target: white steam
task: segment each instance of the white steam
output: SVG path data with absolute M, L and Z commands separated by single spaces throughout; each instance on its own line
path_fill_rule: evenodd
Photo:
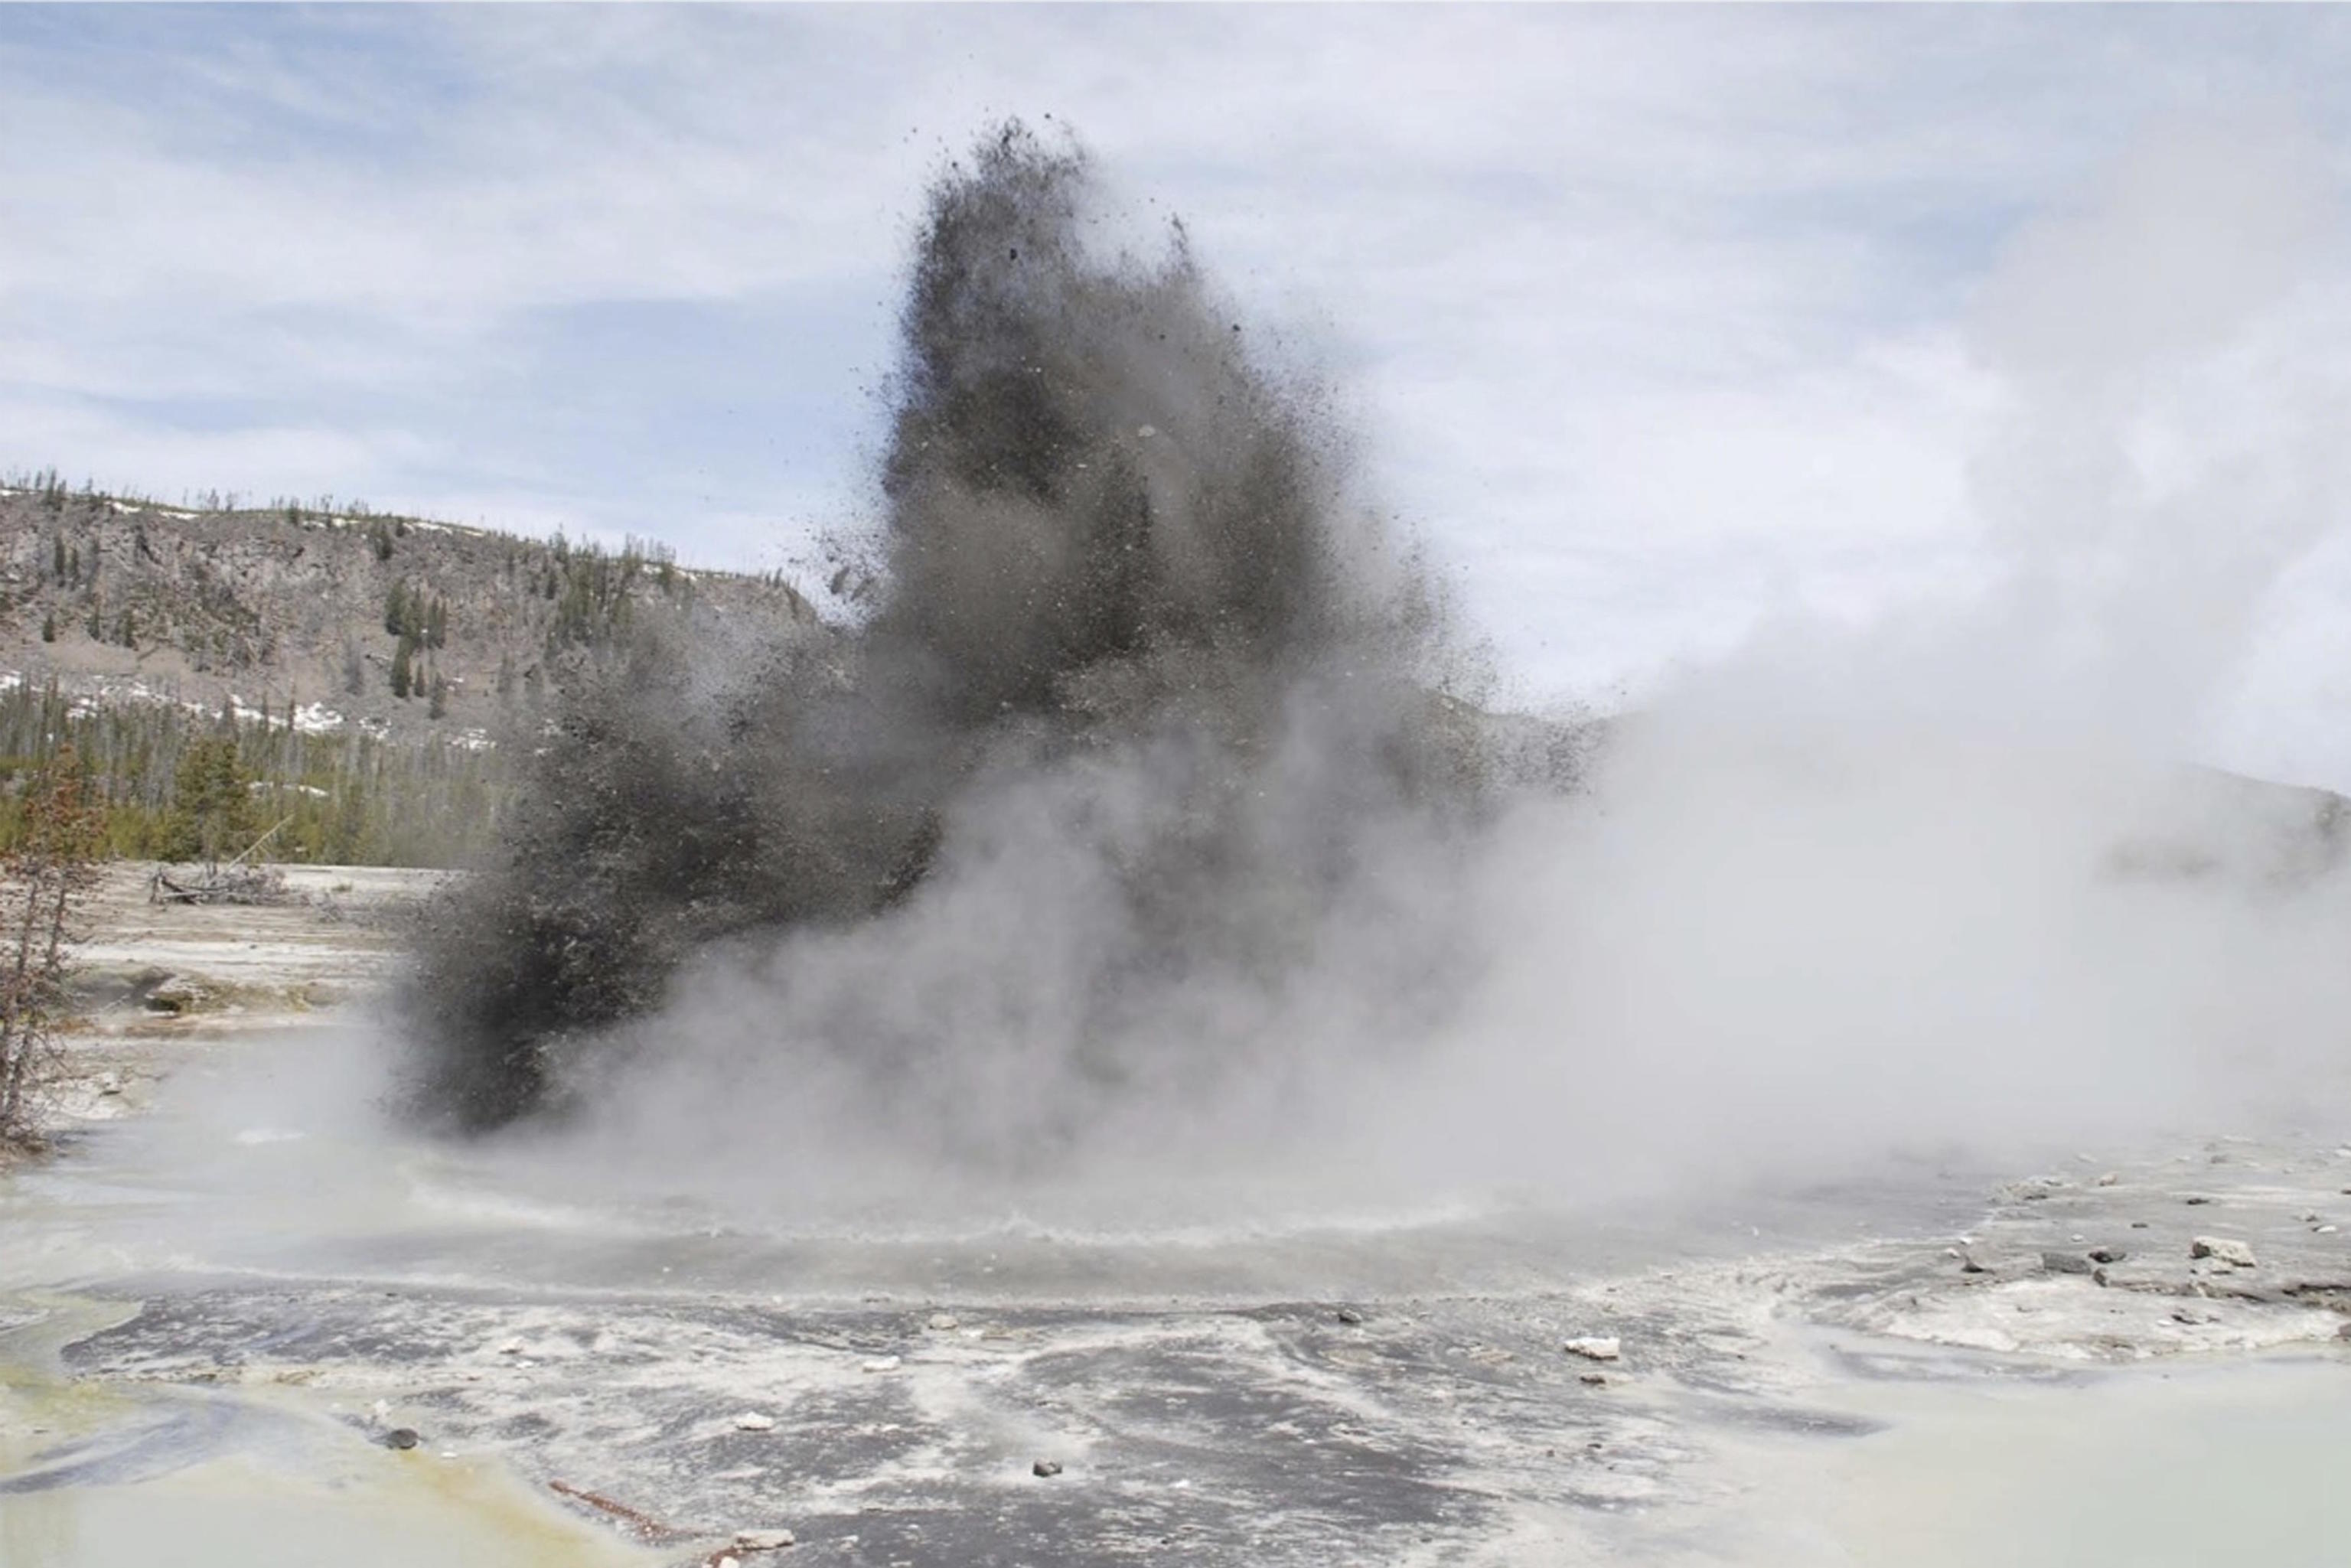
M 1151 948 L 1113 885 L 1191 787 L 1181 736 L 1000 774 L 963 805 L 947 859 L 906 903 L 862 925 L 737 942 L 698 964 L 572 1136 L 617 1170 L 643 1167 L 791 1208 L 888 1205 L 914 1192 L 993 1203 L 1030 1185 L 1147 1190 L 1240 1173 L 1360 1194 L 1510 1183 L 1585 1194 L 1849 1169 L 1906 1148 L 2025 1151 L 2340 1104 L 2351 1048 L 2351 830 L 2315 792 L 2251 784 L 2197 764 L 2241 762 L 2243 695 L 2280 644 L 2268 618 L 2281 602 L 2339 622 L 2345 609 L 2293 586 L 2345 520 L 2351 332 L 2336 197 L 2315 159 L 2291 137 L 2236 128 L 2156 137 L 2074 212 L 2032 227 L 1985 286 L 1971 344 L 1999 405 L 1975 466 L 1975 510 L 1996 567 L 1982 591 L 1912 606 L 1859 631 L 1785 622 L 1617 723 L 1580 794 L 1521 799 L 1469 833 L 1401 810 L 1362 841 L 1335 917 L 1283 922 L 1280 877 L 1235 880 L 1262 950 L 1173 975 L 1129 972 Z M 1301 691 L 1251 821 L 1270 863 L 1302 831 L 1285 809 L 1332 795 L 1282 781 L 1332 765 Z M 856 1034 L 898 1042 L 890 1072 L 852 1070 L 820 1042 L 852 1019 Z M 1102 1030 L 1103 987 L 1137 999 Z

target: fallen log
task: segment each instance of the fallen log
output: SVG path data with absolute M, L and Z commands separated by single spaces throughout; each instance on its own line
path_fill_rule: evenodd
M 626 1523 L 642 1538 L 649 1542 L 680 1538 L 691 1533 L 674 1528 L 641 1511 L 610 1498 L 557 1479 L 549 1482 L 550 1489 L 560 1495 L 578 1500 Z

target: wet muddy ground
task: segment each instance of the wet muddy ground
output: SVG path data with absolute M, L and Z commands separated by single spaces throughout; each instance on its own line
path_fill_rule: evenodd
M 1591 1218 L 1525 1211 L 1274 1238 L 1258 1232 L 1166 1248 L 1146 1295 L 1120 1288 L 1119 1256 L 1149 1239 L 1012 1232 L 955 1239 L 783 1236 L 484 1202 L 498 1174 L 378 1149 L 366 1202 L 284 1206 L 310 1235 L 221 1218 L 299 1176 L 306 1157 L 340 1162 L 332 1135 L 278 1126 L 259 1141 L 224 1129 L 223 1166 L 282 1166 L 269 1180 L 166 1181 L 144 1161 L 188 1157 L 166 1114 L 151 1140 L 131 1124 L 16 1182 L 6 1201 L 10 1461 L 0 1511 L 68 1490 L 193 1488 L 302 1454 L 306 1492 L 372 1507 L 437 1469 L 513 1477 L 519 1494 L 471 1517 L 489 1540 L 570 1522 L 653 1563 L 713 1559 L 741 1530 L 789 1529 L 795 1561 L 870 1564 L 1119 1563 L 1167 1555 L 1218 1563 L 1870 1561 L 1871 1513 L 1825 1481 L 1807 1505 L 1772 1473 L 1832 1477 L 1852 1453 L 1934 1451 L 1943 1410 L 1986 1388 L 2060 1400 L 2022 1424 L 2029 1435 L 2149 1371 L 2299 1346 L 2318 1427 L 2351 1411 L 2336 1334 L 2351 1296 L 2333 1213 L 2350 1201 L 2351 1154 L 2265 1144 L 2010 1186 L 1964 1219 L 1928 1191 L 1813 1193 L 1740 1228 L 1692 1216 L 1668 1243 Z M 68 1433 L 51 1412 L 61 1394 L 120 1401 L 119 1416 Z M 2251 1269 L 2189 1255 L 2206 1234 L 2252 1247 Z M 1291 1257 L 1327 1291 L 1269 1291 Z M 2127 1255 L 2090 1273 L 2072 1265 L 2098 1249 Z M 1817 1556 L 1842 1529 L 1864 1554 Z M 98 1562 L 83 1544 L 26 1561 Z M 413 1450 L 378 1446 L 402 1427 L 421 1435 Z M 1605 1360 L 1565 1347 L 1613 1339 Z

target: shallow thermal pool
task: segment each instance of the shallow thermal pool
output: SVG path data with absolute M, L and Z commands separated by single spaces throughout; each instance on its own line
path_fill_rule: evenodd
M 1886 1423 L 1881 1431 L 1846 1441 L 1761 1443 L 1733 1458 L 1750 1490 L 1726 1546 L 1691 1560 L 1746 1562 L 1765 1568 L 1843 1564 L 1916 1568 L 2336 1568 L 2351 1560 L 2351 1489 L 2343 1479 L 2351 1450 L 2351 1359 L 2305 1353 L 2211 1363 L 2133 1367 L 2063 1384 L 1991 1377 L 1927 1383 L 1858 1382 L 1833 1391 L 1837 1405 Z

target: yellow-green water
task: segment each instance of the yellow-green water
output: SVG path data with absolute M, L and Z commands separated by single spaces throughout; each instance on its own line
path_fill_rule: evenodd
M 491 1468 L 423 1454 L 380 1452 L 372 1464 L 338 1464 L 314 1473 L 294 1472 L 240 1458 L 204 1462 L 132 1485 L 74 1487 L 0 1499 L 0 1561 L 12 1568 L 111 1568 L 127 1563 L 169 1563 L 177 1568 L 603 1568 L 653 1561 L 590 1525 L 571 1523 Z
M 1749 1483 L 1729 1546 L 1668 1562 L 1736 1563 L 1752 1568 L 2340 1568 L 2351 1562 L 2351 1356 L 2331 1352 L 2279 1358 L 2126 1368 L 2074 1385 L 1984 1376 L 1963 1383 L 1857 1383 L 1835 1390 L 1837 1406 L 1888 1423 L 1875 1435 L 1829 1443 L 1794 1439 L 1760 1443 L 1746 1458 Z

